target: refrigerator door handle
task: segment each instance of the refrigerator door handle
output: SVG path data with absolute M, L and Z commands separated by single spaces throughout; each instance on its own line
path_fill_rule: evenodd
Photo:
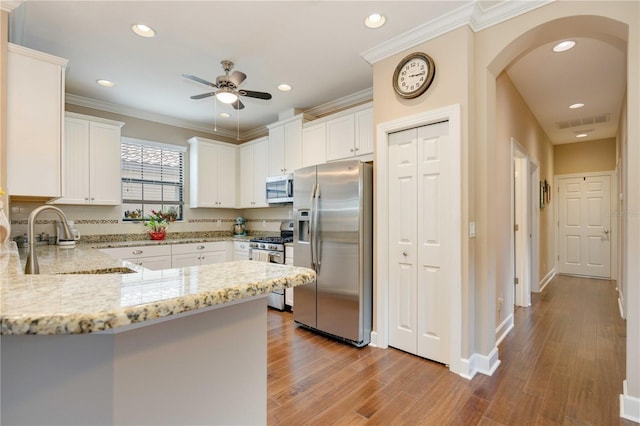
M 316 183 L 315 188 L 314 202 L 313 209 L 313 233 L 314 235 L 313 240 L 315 256 L 315 262 L 316 266 L 315 271 L 318 275 L 320 271 L 321 261 L 320 244 L 318 228 L 319 218 L 319 203 L 321 194 L 320 191 L 320 185 Z
M 311 209 L 310 213 L 309 230 L 309 238 L 311 254 L 311 266 L 317 274 L 316 258 L 315 249 L 315 224 L 314 220 L 315 212 L 315 206 L 314 202 L 316 193 L 316 184 L 314 183 L 311 191 L 310 202 L 309 204 Z

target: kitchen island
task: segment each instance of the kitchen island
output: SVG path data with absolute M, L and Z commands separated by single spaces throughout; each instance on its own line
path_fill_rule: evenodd
M 23 260 L 16 249 L 0 257 L 1 298 L 1 374 L 2 424 L 134 424 L 138 425 L 207 424 L 266 424 L 266 296 L 274 290 L 306 284 L 314 280 L 313 270 L 260 262 L 242 261 L 195 267 L 151 271 L 112 258 L 95 249 L 80 245 L 71 250 L 49 245 L 38 249 L 41 275 L 22 275 Z

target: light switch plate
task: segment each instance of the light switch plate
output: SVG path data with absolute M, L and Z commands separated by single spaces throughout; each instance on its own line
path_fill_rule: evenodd
M 474 223 L 473 221 L 469 223 L 469 236 L 470 238 L 474 238 L 476 234 L 475 225 L 475 221 Z

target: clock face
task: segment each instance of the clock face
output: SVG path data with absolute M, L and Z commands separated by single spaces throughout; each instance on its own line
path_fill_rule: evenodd
M 394 88 L 399 95 L 404 98 L 414 98 L 424 93 L 431 83 L 433 79 L 435 71 L 435 65 L 430 57 L 421 53 L 415 53 L 408 56 L 401 61 L 395 70 L 393 82 Z

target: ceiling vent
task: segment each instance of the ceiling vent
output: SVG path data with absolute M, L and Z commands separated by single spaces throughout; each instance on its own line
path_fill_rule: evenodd
M 578 119 L 559 121 L 555 123 L 557 128 L 561 130 L 570 128 L 574 127 L 578 127 L 588 125 L 599 124 L 608 122 L 610 119 L 610 113 L 604 113 L 598 115 L 586 117 Z

